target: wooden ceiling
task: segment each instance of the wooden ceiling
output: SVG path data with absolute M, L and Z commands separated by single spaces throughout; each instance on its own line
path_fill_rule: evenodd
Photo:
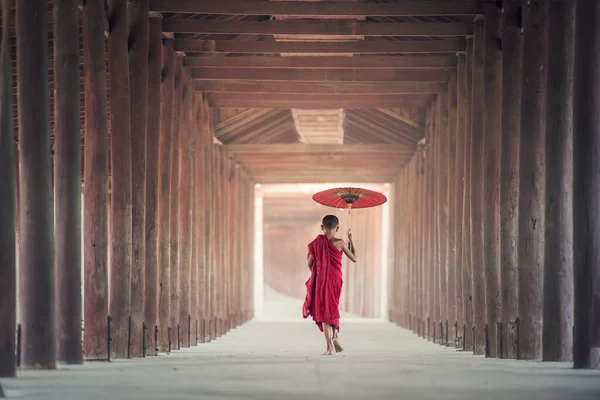
M 473 19 L 483 12 L 484 0 L 367 0 L 363 1 L 267 0 L 149 0 L 150 17 L 162 18 L 164 36 L 174 38 L 174 51 L 184 56 L 184 66 L 190 69 L 198 90 L 203 92 L 213 108 L 216 138 L 225 145 L 222 149 L 237 160 L 261 183 L 354 181 L 388 182 L 416 152 L 416 143 L 423 137 L 426 110 L 439 93 L 446 90 L 448 80 L 456 72 L 457 53 L 466 51 L 466 39 L 472 32 Z M 342 145 L 315 146 L 301 143 L 303 132 L 298 132 L 298 110 L 308 110 L 316 117 L 304 125 L 315 130 L 324 129 L 331 111 L 323 112 L 322 119 L 314 110 L 341 110 Z M 49 53 L 50 81 L 53 82 L 51 1 L 49 1 Z M 80 115 L 85 116 L 83 100 Z M 52 103 L 54 88 L 49 88 Z

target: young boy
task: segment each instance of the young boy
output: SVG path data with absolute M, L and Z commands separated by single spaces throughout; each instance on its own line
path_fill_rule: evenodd
M 351 251 L 349 250 L 344 240 L 334 237 L 339 229 L 339 219 L 333 215 L 328 215 L 323 218 L 321 228 L 323 233 L 309 244 L 308 266 L 312 274 L 306 283 L 307 293 L 303 308 L 303 318 L 311 316 L 319 328 L 325 335 L 327 350 L 323 355 L 332 355 L 335 346 L 336 353 L 344 350 L 339 343 L 339 301 L 343 282 L 342 275 L 342 253 L 346 254 L 352 262 L 356 262 L 355 246 L 352 241 L 352 235 L 348 232 L 348 237 Z

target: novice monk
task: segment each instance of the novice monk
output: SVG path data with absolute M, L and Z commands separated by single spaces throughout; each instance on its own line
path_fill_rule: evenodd
M 344 351 L 339 342 L 339 301 L 343 282 L 342 275 L 342 253 L 346 254 L 352 262 L 356 262 L 355 246 L 352 241 L 352 235 L 348 233 L 351 250 L 348 249 L 344 240 L 334 237 L 339 229 L 339 219 L 333 215 L 328 215 L 323 218 L 321 228 L 324 232 L 309 244 L 308 266 L 311 271 L 311 276 L 306 283 L 307 291 L 306 297 L 303 307 L 303 317 L 312 316 L 318 327 L 325 335 L 327 350 L 323 355 L 333 355 L 334 345 L 336 352 Z

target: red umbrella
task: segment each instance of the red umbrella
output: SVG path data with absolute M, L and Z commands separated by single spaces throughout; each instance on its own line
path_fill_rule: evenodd
M 384 203 L 388 200 L 383 194 L 370 190 L 358 188 L 348 188 L 337 188 L 331 189 L 317 193 L 313 196 L 313 200 L 318 203 L 327 206 L 337 208 L 350 209 L 375 207 Z

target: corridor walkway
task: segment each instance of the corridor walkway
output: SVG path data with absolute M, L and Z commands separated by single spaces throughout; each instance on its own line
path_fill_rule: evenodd
M 407 399 L 483 399 L 537 399 L 541 400 L 600 399 L 600 371 L 587 370 L 579 371 L 572 370 L 569 363 L 547 363 L 506 361 L 495 359 L 488 360 L 431 344 L 406 331 L 389 324 L 370 321 L 343 323 L 341 335 L 346 351 L 333 357 L 319 356 L 323 350 L 322 337 L 310 322 L 263 322 L 253 321 L 217 341 L 169 355 L 133 361 L 121 360 L 110 363 L 88 363 L 82 366 L 63 368 L 53 372 L 22 372 L 18 380 L 1 380 L 9 398 L 50 400 L 111 399 L 125 400 L 202 399 Z

